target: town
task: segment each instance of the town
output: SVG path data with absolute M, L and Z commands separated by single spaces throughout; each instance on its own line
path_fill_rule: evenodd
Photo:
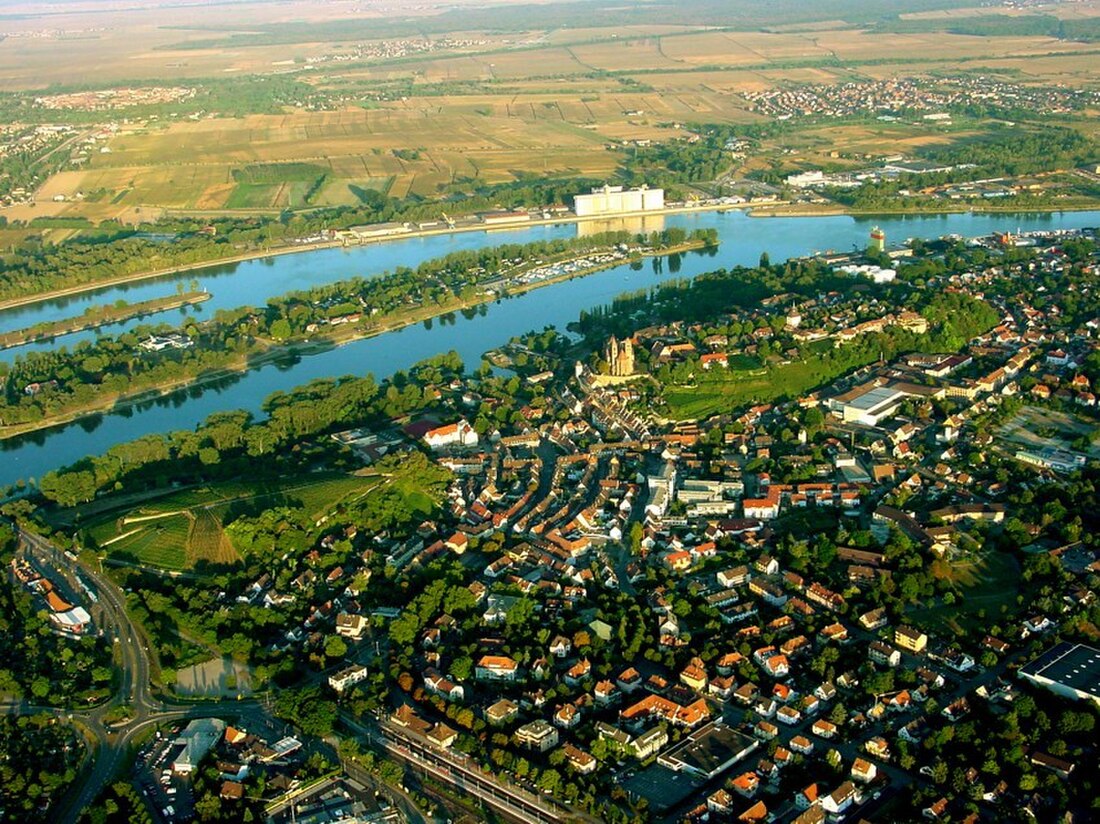
M 568 335 L 549 329 L 517 340 L 487 357 L 503 374 L 466 375 L 454 360 L 436 358 L 411 376 L 424 384 L 424 399 L 388 426 L 365 425 L 326 439 L 344 459 L 439 496 L 427 517 L 358 515 L 352 506 L 307 528 L 313 547 L 231 567 L 218 592 L 169 589 L 137 576 L 139 616 L 163 598 L 174 615 L 205 611 L 226 650 L 241 619 L 254 629 L 240 654 L 254 661 L 311 660 L 314 676 L 280 694 L 273 711 L 291 725 L 249 757 L 273 821 L 287 804 L 271 769 L 290 769 L 294 789 L 324 766 L 298 749 L 334 725 L 372 748 L 327 754 L 356 792 L 336 792 L 342 803 L 374 805 L 369 772 L 390 764 L 422 776 L 421 793 L 447 806 L 460 786 L 505 817 L 527 820 L 789 821 L 892 820 L 984 820 L 1018 808 L 1043 821 L 1055 810 L 1082 805 L 1079 766 L 1093 758 L 1100 652 L 1095 645 L 1097 559 L 1087 508 L 1069 483 L 1096 457 L 1099 318 L 1087 310 L 1098 261 L 1095 232 L 1058 230 L 893 244 L 876 227 L 865 250 L 717 274 L 585 315 Z M 219 752 L 220 789 L 187 779 L 196 767 L 177 758 L 155 790 L 167 821 L 198 805 L 239 805 L 251 786 L 221 722 L 203 734 Z M 12 573 L 46 600 L 58 632 L 78 636 L 86 611 L 58 592 L 31 558 L 13 560 Z M 232 528 L 242 546 L 290 523 L 285 515 Z M 755 278 L 769 285 L 734 297 L 726 283 Z M 1012 747 L 973 750 L 979 727 L 983 741 L 1003 740 Z M 319 679 L 334 710 L 319 722 Z M 255 729 L 271 723 L 261 710 L 252 720 L 234 722 Z M 385 800 L 378 815 L 403 815 Z

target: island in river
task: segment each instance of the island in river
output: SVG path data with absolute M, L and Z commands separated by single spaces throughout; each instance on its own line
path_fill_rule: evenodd
M 0 350 L 21 346 L 33 341 L 38 341 L 96 328 L 144 316 L 202 303 L 210 299 L 212 295 L 205 291 L 192 291 L 129 304 L 121 300 L 113 304 L 92 306 L 79 316 L 37 324 L 33 326 L 0 334 Z
M 672 231 L 672 242 L 651 238 L 647 245 L 602 242 L 602 236 L 568 242 L 574 247 L 548 256 L 541 252 L 543 244 L 535 244 L 493 276 L 479 280 L 480 271 L 462 283 L 441 288 L 439 283 L 416 283 L 421 296 L 414 301 L 411 294 L 380 313 L 360 311 L 364 295 L 355 293 L 355 286 L 377 287 L 377 294 L 387 292 L 392 303 L 395 291 L 411 288 L 400 272 L 383 279 L 333 284 L 328 301 L 336 315 L 308 326 L 308 336 L 295 335 L 286 319 L 305 303 L 318 304 L 320 294 L 300 293 L 287 297 L 276 311 L 279 317 L 263 324 L 263 333 L 256 331 L 258 316 L 251 308 L 222 327 L 207 322 L 199 327 L 219 339 L 182 340 L 183 348 L 207 353 L 207 360 L 197 365 L 178 364 L 178 368 L 134 376 L 133 358 L 125 352 L 112 354 L 125 362 L 127 376 L 80 385 L 63 401 L 49 396 L 60 391 L 56 381 L 42 382 L 38 377 L 14 403 L 9 399 L 5 419 L 0 425 L 0 441 L 75 421 L 104 410 L 119 409 L 184 389 L 203 385 L 289 358 L 323 352 L 335 346 L 387 333 L 504 297 L 519 295 L 538 288 L 584 276 L 645 257 L 675 255 L 718 245 L 714 235 L 702 230 L 689 237 L 681 230 Z M 254 329 L 246 341 L 239 332 L 238 322 Z M 38 365 L 32 357 L 23 365 L 30 375 Z M 28 405 L 42 400 L 35 409 L 37 417 L 27 415 Z M 50 369 L 57 370 L 54 356 L 48 358 Z M 110 364 L 95 363 L 101 374 Z M 90 360 L 81 352 L 81 365 Z M 230 338 L 239 341 L 237 346 L 228 345 Z M 389 280 L 396 284 L 387 291 Z M 22 412 L 24 420 L 14 419 Z

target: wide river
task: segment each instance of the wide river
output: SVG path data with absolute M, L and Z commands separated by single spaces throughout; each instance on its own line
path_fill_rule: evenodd
M 32 478 L 145 434 L 191 428 L 214 412 L 243 408 L 259 415 L 265 397 L 321 377 L 372 373 L 381 378 L 441 351 L 456 350 L 471 369 L 479 364 L 483 353 L 522 333 L 552 325 L 563 329 L 581 310 L 606 303 L 622 292 L 646 288 L 667 279 L 690 278 L 717 268 L 755 264 L 764 251 L 775 261 L 824 250 L 848 251 L 866 245 L 871 226 L 882 226 L 890 243 L 913 237 L 933 238 L 949 234 L 973 237 L 997 231 L 1100 227 L 1100 212 L 1004 215 L 963 214 L 865 219 L 845 216 L 753 218 L 742 212 L 701 212 L 664 217 L 666 227 L 717 228 L 722 243 L 715 254 L 692 253 L 682 256 L 677 266 L 648 261 L 640 271 L 626 265 L 548 286 L 456 316 L 453 321 L 420 324 L 306 357 L 268 365 L 237 377 L 75 423 L 0 442 L 0 486 Z M 373 276 L 402 265 L 411 267 L 459 249 L 576 236 L 577 225 L 565 224 L 401 240 L 347 249 L 325 249 L 208 268 L 0 312 L 0 332 L 79 314 L 89 305 L 119 300 L 138 301 L 171 293 L 195 279 L 214 296 L 199 309 L 199 316 L 209 316 L 218 309 L 261 304 L 272 296 L 356 276 Z M 95 334 L 87 331 L 35 347 L 70 346 Z M 138 323 L 132 321 L 102 330 L 113 335 Z M 21 350 L 7 350 L 0 357 L 8 361 Z M 179 311 L 158 317 L 179 321 Z

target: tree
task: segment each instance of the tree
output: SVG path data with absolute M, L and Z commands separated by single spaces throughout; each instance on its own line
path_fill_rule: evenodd
M 284 341 L 291 337 L 292 330 L 288 321 L 284 318 L 280 318 L 273 322 L 270 328 L 270 333 L 272 338 L 277 341 Z
M 348 649 L 346 643 L 342 637 L 338 635 L 332 635 L 327 638 L 325 644 L 325 656 L 332 659 L 343 658 L 346 654 Z

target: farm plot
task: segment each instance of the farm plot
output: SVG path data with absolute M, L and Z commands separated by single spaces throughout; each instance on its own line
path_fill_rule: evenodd
M 275 485 L 229 483 L 177 492 L 134 509 L 113 512 L 96 517 L 86 529 L 89 540 L 114 559 L 169 571 L 192 569 L 201 562 L 217 565 L 233 564 L 241 559 L 223 527 L 242 516 L 282 505 L 301 506 L 318 523 L 338 506 L 363 496 L 377 485 L 377 478 L 339 475 L 324 475 L 307 480 Z

